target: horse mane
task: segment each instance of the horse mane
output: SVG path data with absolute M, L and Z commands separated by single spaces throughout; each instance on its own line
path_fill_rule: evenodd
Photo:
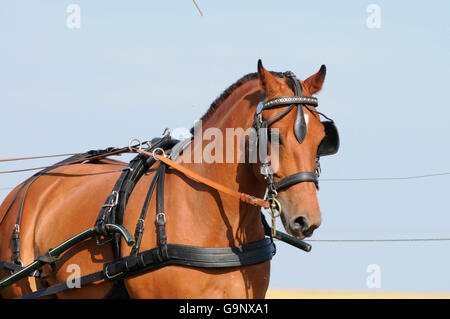
M 202 122 L 210 118 L 224 101 L 231 95 L 233 91 L 234 91 L 241 86 L 251 80 L 257 79 L 259 73 L 255 72 L 251 73 L 245 75 L 239 79 L 225 90 L 222 94 L 213 101 L 209 108 L 204 115 L 200 119 Z M 275 76 L 283 77 L 285 73 L 279 72 L 275 72 L 271 71 L 270 73 Z M 191 129 L 191 133 L 194 131 Z

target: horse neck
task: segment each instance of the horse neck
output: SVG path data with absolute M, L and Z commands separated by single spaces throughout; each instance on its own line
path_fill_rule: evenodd
M 234 158 L 233 162 L 227 162 L 226 157 L 228 140 L 227 135 L 227 129 L 240 129 L 244 131 L 251 127 L 257 104 L 262 96 L 257 80 L 252 80 L 238 87 L 214 112 L 207 120 L 203 121 L 201 132 L 196 132 L 191 148 L 191 152 L 195 153 L 200 147 L 203 152 L 217 141 L 212 137 L 205 139 L 205 133 L 209 131 L 221 133 L 223 137 L 222 153 L 223 157 L 222 163 L 205 163 L 204 159 L 199 163 L 187 164 L 188 168 L 220 184 L 237 191 L 263 198 L 266 185 L 255 177 L 247 157 L 244 162 L 237 162 L 238 156 L 247 156 L 246 152 L 239 155 L 238 147 L 243 137 L 233 138 Z M 213 191 L 216 213 L 204 209 L 206 201 L 211 200 L 211 193 L 200 192 L 195 200 L 199 213 L 205 215 L 201 218 L 211 223 L 216 223 L 226 226 L 229 240 L 231 228 L 235 242 L 240 244 L 258 240 L 263 237 L 260 208 L 243 203 L 238 199 L 225 194 Z

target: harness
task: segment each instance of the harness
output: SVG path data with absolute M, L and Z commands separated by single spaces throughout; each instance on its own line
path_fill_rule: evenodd
M 157 138 L 145 143 L 148 147 L 142 151 L 142 144 L 137 148 L 128 148 L 139 153 L 123 170 L 101 210 L 93 227 L 69 239 L 60 245 L 48 251 L 45 255 L 37 257 L 35 261 L 26 267 L 22 266 L 20 259 L 20 238 L 18 229 L 22 207 L 12 236 L 15 243 L 13 251 L 13 263 L 1 262 L 0 266 L 11 271 L 12 275 L 0 281 L 0 289 L 27 276 L 44 277 L 38 270 L 45 264 L 54 265 L 60 254 L 81 241 L 95 236 L 97 245 L 111 244 L 114 260 L 103 264 L 103 270 L 80 277 L 80 285 L 84 285 L 101 280 L 116 281 L 115 289 L 124 285 L 121 279 L 158 269 L 170 265 L 178 265 L 190 267 L 215 268 L 236 267 L 256 264 L 270 260 L 276 252 L 273 236 L 308 251 L 312 248 L 308 244 L 275 230 L 275 219 L 281 212 L 281 205 L 276 199 L 277 192 L 301 182 L 313 182 L 318 187 L 318 170 L 316 165 L 315 172 L 302 172 L 294 174 L 276 182 L 266 156 L 261 159 L 261 172 L 268 181 L 268 191 L 264 201 L 249 195 L 230 191 L 205 178 L 198 177 L 192 172 L 184 172 L 190 178 L 197 179 L 206 184 L 235 196 L 246 203 L 269 208 L 272 216 L 272 229 L 267 223 L 261 212 L 261 221 L 266 237 L 259 241 L 238 246 L 221 248 L 201 247 L 169 243 L 166 233 L 166 216 L 164 208 L 164 184 L 165 176 L 168 166 L 183 171 L 171 158 L 171 153 L 181 143 L 167 134 L 161 138 Z M 307 133 L 303 107 L 314 113 L 323 114 L 311 109 L 308 105 L 318 106 L 316 98 L 303 96 L 301 86 L 293 73 L 286 71 L 285 76 L 290 80 L 294 88 L 294 96 L 276 98 L 265 102 L 265 95 L 259 104 L 254 119 L 253 127 L 257 130 L 256 141 L 250 142 L 250 148 L 260 143 L 266 146 L 268 141 L 267 128 L 274 122 L 282 118 L 296 107 L 297 113 L 293 131 L 301 144 Z M 148 191 L 133 236 L 122 226 L 126 205 L 135 186 L 140 179 L 158 160 L 159 164 Z M 157 246 L 144 251 L 139 251 L 150 201 L 156 190 L 156 208 L 155 221 L 157 232 Z M 324 122 L 326 135 L 317 152 L 317 165 L 319 156 L 335 154 L 339 146 L 339 140 L 334 122 L 327 117 L 328 121 Z M 101 156 L 106 157 L 112 153 L 117 154 L 118 149 L 110 148 L 106 150 L 90 152 L 66 159 L 61 164 L 93 160 Z M 54 294 L 71 288 L 66 283 L 61 283 L 26 295 L 19 298 L 36 298 Z M 51 169 L 49 168 L 36 174 L 26 181 L 17 192 L 2 218 L 2 221 L 21 190 L 26 187 L 25 193 L 31 183 L 37 178 Z M 289 105 L 287 109 L 270 119 L 264 120 L 261 113 L 265 110 L 281 107 Z M 122 237 L 132 249 L 129 256 L 121 257 L 121 243 Z

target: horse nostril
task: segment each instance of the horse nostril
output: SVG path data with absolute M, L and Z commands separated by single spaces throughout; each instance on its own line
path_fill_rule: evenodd
M 296 218 L 294 221 L 294 229 L 298 231 L 303 231 L 309 228 L 308 222 L 307 222 L 306 218 L 301 216 L 301 217 Z

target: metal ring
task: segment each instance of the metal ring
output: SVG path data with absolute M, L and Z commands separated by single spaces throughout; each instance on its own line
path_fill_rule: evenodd
M 271 207 L 270 208 L 270 215 L 274 218 L 279 217 L 281 214 L 281 210 L 282 210 L 280 202 L 275 198 L 273 197 L 269 199 Z M 274 211 L 277 211 L 277 214 L 274 213 Z
M 131 147 L 132 142 L 137 142 L 139 145 L 138 150 L 141 151 L 142 149 L 142 143 L 139 139 L 135 138 L 134 138 L 130 140 L 128 146 L 129 150 L 132 152 L 133 152 L 132 145 Z
M 166 155 L 164 149 L 163 149 L 159 147 L 157 148 L 155 148 L 152 153 L 153 158 L 157 161 L 159 159 L 155 158 L 155 155 L 158 150 L 159 151 L 160 151 L 162 156 L 165 157 L 166 157 Z

